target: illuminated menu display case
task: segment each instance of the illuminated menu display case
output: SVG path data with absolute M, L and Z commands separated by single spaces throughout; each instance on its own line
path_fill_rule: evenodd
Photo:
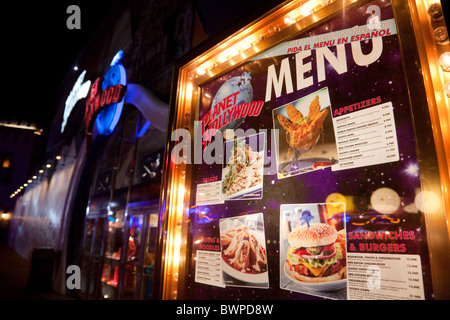
M 161 239 L 161 296 L 166 299 L 381 299 L 431 299 L 448 297 L 443 285 L 449 282 L 448 258 L 449 242 L 445 207 L 448 203 L 448 165 L 445 151 L 448 146 L 448 100 L 441 82 L 449 76 L 438 66 L 436 70 L 442 77 L 432 77 L 436 57 L 449 49 L 448 44 L 432 37 L 439 15 L 427 15 L 430 1 L 373 0 L 369 1 L 310 1 L 287 1 L 179 67 L 170 125 L 172 132 L 167 145 L 166 173 L 163 182 L 162 207 L 165 235 Z

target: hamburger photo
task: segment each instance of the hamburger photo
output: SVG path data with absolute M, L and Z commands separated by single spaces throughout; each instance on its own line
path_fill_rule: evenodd
M 288 241 L 289 245 L 286 262 L 286 272 L 293 278 L 301 282 L 316 283 L 335 281 L 346 278 L 346 257 L 345 234 L 343 229 L 338 233 L 335 228 L 327 224 L 321 223 L 312 223 L 307 226 L 300 226 L 291 231 L 288 236 Z

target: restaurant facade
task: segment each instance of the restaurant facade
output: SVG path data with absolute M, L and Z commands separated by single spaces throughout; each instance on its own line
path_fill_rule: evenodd
M 57 254 L 53 279 L 53 290 L 85 299 L 246 300 L 365 299 L 448 299 L 449 228 L 450 90 L 450 44 L 441 3 L 435 0 L 295 0 L 267 2 L 230 21 L 213 35 L 214 13 L 198 2 L 119 2 L 75 62 L 79 70 L 67 76 L 61 95 L 60 109 L 54 119 L 47 150 L 49 160 L 26 189 L 19 193 L 8 244 L 27 257 L 35 247 L 52 247 Z M 69 266 L 80 267 L 80 288 L 67 288 Z

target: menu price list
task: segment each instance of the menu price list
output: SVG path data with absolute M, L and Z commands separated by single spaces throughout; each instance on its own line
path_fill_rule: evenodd
M 395 125 L 392 103 L 388 102 L 383 104 L 372 106 L 369 108 L 356 111 L 333 119 L 337 142 L 339 160 L 339 164 L 334 166 L 332 170 L 339 170 L 391 162 L 399 160 L 399 155 Z
M 195 278 L 195 282 L 216 286 L 224 287 L 222 276 L 221 261 L 221 252 L 209 251 L 201 250 L 197 250 L 196 263 Z
M 425 300 L 420 255 L 388 254 L 376 254 L 348 253 L 347 269 L 348 277 L 347 295 L 348 299 L 355 300 Z
M 196 206 L 211 204 L 217 204 L 224 203 L 221 192 L 222 188 L 222 181 L 215 181 L 217 182 L 212 182 L 200 184 L 197 185 L 196 202 Z

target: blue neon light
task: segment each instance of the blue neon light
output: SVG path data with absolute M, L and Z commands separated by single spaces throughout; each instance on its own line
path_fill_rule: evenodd
M 96 125 L 98 133 L 102 135 L 108 135 L 112 133 L 120 119 L 124 103 L 125 97 L 121 101 L 108 106 L 103 108 L 103 109 L 99 114 L 96 119 Z M 103 91 L 113 86 L 120 84 L 126 86 L 127 79 L 126 75 L 126 71 L 124 67 L 120 62 L 123 56 L 123 52 L 121 49 L 115 56 L 112 60 L 110 67 L 106 73 L 103 81 L 101 86 Z
M 141 138 L 145 133 L 148 129 L 150 127 L 151 123 L 147 120 L 143 126 L 139 131 L 136 136 L 137 138 Z
M 124 53 L 122 50 L 119 50 L 116 54 L 112 60 L 110 65 L 111 67 L 119 63 L 123 57 Z

